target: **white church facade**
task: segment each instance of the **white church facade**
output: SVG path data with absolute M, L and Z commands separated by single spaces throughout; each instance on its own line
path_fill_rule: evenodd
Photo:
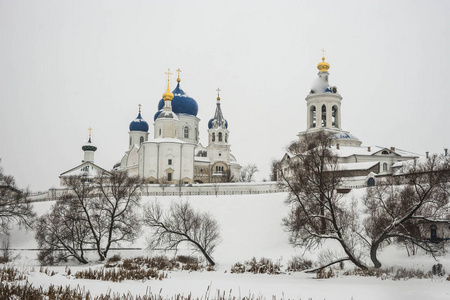
M 153 139 L 149 133 L 150 125 L 143 119 L 140 104 L 138 116 L 129 124 L 129 138 L 128 149 L 120 161 L 112 169 L 117 170 L 125 170 L 132 176 L 138 175 L 146 179 L 148 184 L 181 184 L 225 182 L 235 181 L 239 176 L 240 166 L 231 152 L 229 137 L 228 123 L 223 116 L 221 108 L 219 94 L 217 99 L 215 115 L 208 123 L 208 146 L 203 146 L 199 141 L 199 126 L 200 120 L 197 116 L 198 110 L 198 105 L 194 98 L 188 96 L 180 87 L 181 80 L 179 74 L 180 70 L 178 70 L 177 87 L 171 92 L 169 86 L 170 72 L 168 72 L 168 79 L 167 90 L 158 104 L 158 110 L 154 116 L 153 133 Z M 71 176 L 80 170 L 86 177 L 98 175 L 103 169 L 94 164 L 94 153 L 97 148 L 91 143 L 91 137 L 81 149 L 86 153 L 82 165 L 60 174 L 61 182 L 64 177 Z
M 362 146 L 362 141 L 347 131 L 344 131 L 341 126 L 341 102 L 343 98 L 338 92 L 337 87 L 329 84 L 329 70 L 330 66 L 323 57 L 321 62 L 317 65 L 319 72 L 310 92 L 305 98 L 307 108 L 306 125 L 306 130 L 299 133 L 298 137 L 301 141 L 306 134 L 322 131 L 333 134 L 332 149 L 337 156 L 342 169 L 346 171 L 348 177 L 355 177 L 366 184 L 371 185 L 375 184 L 376 177 L 391 175 L 395 170 L 395 164 L 399 162 L 418 158 L 417 154 L 391 147 L 367 146 Z M 286 153 L 281 161 L 284 166 L 288 166 L 291 159 L 295 159 L 292 154 Z

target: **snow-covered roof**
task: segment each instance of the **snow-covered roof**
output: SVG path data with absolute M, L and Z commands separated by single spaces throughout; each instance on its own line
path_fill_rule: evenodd
M 83 162 L 83 163 L 67 171 L 60 174 L 60 177 L 77 176 L 86 176 L 93 177 L 106 173 L 106 174 L 110 174 L 111 173 L 91 162 Z
M 211 162 L 209 158 L 207 157 L 195 156 L 194 159 L 195 162 L 209 162 L 207 163 Z
M 335 145 L 331 147 L 334 154 L 338 155 L 340 157 L 346 157 L 354 155 L 364 155 L 371 156 L 383 151 L 384 150 L 389 151 L 389 153 L 393 153 L 402 156 L 418 157 L 419 155 L 411 152 L 396 148 L 391 150 L 390 148 L 378 146 L 343 146 L 341 145 L 338 150 Z
M 368 162 L 350 163 L 345 163 L 339 164 L 339 165 L 338 169 L 341 170 L 347 170 L 345 171 L 354 170 L 367 170 L 373 167 L 379 163 L 378 161 L 374 162 Z
M 146 143 L 173 143 L 185 144 L 189 143 L 176 138 L 158 138 L 151 141 L 147 141 Z

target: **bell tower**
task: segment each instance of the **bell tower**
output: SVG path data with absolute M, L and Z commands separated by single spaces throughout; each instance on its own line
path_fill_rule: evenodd
M 318 63 L 317 68 L 319 71 L 318 76 L 314 82 L 310 92 L 305 99 L 307 107 L 307 122 L 306 131 L 298 133 L 300 140 L 304 134 L 324 130 L 335 134 L 334 143 L 337 144 L 351 146 L 360 146 L 362 142 L 348 132 L 342 130 L 341 123 L 341 103 L 342 97 L 338 92 L 337 87 L 329 84 L 329 75 L 330 64 L 325 62 L 325 58 L 323 55 L 322 60 L 323 61 Z
M 208 143 L 208 157 L 210 157 L 212 162 L 222 162 L 228 165 L 230 161 L 230 151 L 229 136 L 228 123 L 223 116 L 221 108 L 220 97 L 220 90 L 218 87 L 217 91 L 218 93 L 214 118 L 208 122 L 208 134 L 209 138 Z

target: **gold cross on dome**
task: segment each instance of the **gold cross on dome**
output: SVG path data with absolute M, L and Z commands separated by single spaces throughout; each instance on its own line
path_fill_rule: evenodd
M 137 105 L 139 106 L 139 113 L 141 113 L 141 104 Z
M 221 90 L 222 89 L 218 88 L 216 90 L 218 93 L 218 98 L 219 96 Z
M 175 71 L 178 72 L 178 78 L 180 78 L 180 72 L 182 72 L 180 68 L 179 68 Z
M 323 54 L 322 60 L 325 61 L 325 57 L 324 56 L 326 51 L 323 49 L 320 51 L 324 53 Z
M 91 138 L 91 134 L 92 128 L 91 127 L 87 130 L 89 130 L 89 138 Z
M 169 82 L 170 75 L 174 74 L 170 72 L 170 68 L 167 70 L 169 71 L 164 73 L 168 75 L 168 80 Z

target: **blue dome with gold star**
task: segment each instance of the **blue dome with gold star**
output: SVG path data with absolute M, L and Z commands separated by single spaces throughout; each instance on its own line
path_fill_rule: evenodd
M 197 116 L 198 110 L 198 105 L 196 100 L 186 94 L 180 87 L 180 83 L 178 82 L 177 86 L 172 92 L 174 96 L 171 103 L 172 111 L 176 114 L 184 114 L 188 115 Z M 164 99 L 161 99 L 158 104 L 158 111 L 155 115 L 154 119 L 156 119 L 160 113 L 164 106 Z

